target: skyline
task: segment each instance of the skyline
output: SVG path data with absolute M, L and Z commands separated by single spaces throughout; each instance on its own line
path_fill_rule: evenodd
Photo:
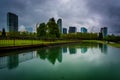
M 101 27 L 108 27 L 109 31 L 109 33 L 120 33 L 120 22 L 119 24 L 120 18 L 120 1 L 118 0 L 113 0 L 109 1 L 107 0 L 106 1 L 102 0 L 96 0 L 98 1 L 90 0 L 50 0 L 33 0 L 35 1 L 30 0 L 24 1 L 26 0 L 11 0 L 11 2 L 10 2 L 7 0 L 2 0 L 0 4 L 1 11 L 0 12 L 0 17 L 1 15 L 0 22 L 0 31 L 2 31 L 2 27 L 3 28 L 7 29 L 7 15 L 6 17 L 7 12 L 12 12 L 18 15 L 19 17 L 19 29 L 21 28 L 25 29 L 26 28 L 35 27 L 35 26 L 37 23 L 48 22 L 49 18 L 54 17 L 56 21 L 60 18 L 63 20 L 63 27 L 64 27 L 68 29 L 70 25 L 71 26 L 76 26 L 79 30 L 81 27 L 85 27 L 89 30 L 88 31 L 92 30 L 93 32 L 97 31 L 98 33 Z

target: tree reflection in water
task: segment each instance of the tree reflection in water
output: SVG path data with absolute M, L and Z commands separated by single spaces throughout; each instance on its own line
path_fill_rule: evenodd
M 37 52 L 38 56 L 39 54 L 40 59 L 44 60 L 47 59 L 53 64 L 55 64 L 56 60 L 59 60 L 57 61 L 62 62 L 62 48 L 60 47 L 54 47 L 56 48 L 51 48 L 39 50 Z
M 48 62 L 52 62 L 50 63 L 55 64 L 56 60 L 58 60 L 58 62 L 62 62 L 62 53 L 67 53 L 67 47 L 65 46 L 61 46 L 63 47 L 57 47 L 49 48 L 45 49 L 37 50 L 37 54 L 39 55 L 40 59 L 45 60 L 46 59 L 50 61 Z M 92 48 L 90 49 L 94 48 L 98 48 L 99 47 L 101 51 L 101 52 L 106 53 L 107 53 L 107 45 L 103 44 L 89 43 L 81 43 L 78 45 L 73 45 L 68 47 L 69 49 L 69 53 L 72 54 L 76 54 L 78 49 L 82 50 L 81 51 L 81 53 L 85 54 L 87 52 L 88 48 Z

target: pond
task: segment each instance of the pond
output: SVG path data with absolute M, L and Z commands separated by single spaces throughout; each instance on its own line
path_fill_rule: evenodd
M 58 46 L 54 47 L 39 49 L 30 50 L 24 51 L 15 51 L 12 53 L 10 53 L 5 56 L 1 56 L 0 59 L 0 80 L 120 80 L 120 48 L 116 48 L 114 47 L 108 46 L 105 44 L 101 44 L 85 43 L 81 43 L 79 44 L 75 44 Z

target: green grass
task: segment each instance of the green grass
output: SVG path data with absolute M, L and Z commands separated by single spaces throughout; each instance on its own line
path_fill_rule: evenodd
M 42 44 L 43 41 L 33 40 L 0 40 L 0 47 L 3 46 L 1 47 L 6 46 L 15 46 L 13 45 L 18 46 L 27 45 L 38 44 Z
M 107 45 L 120 48 L 120 43 L 107 43 L 106 41 L 94 40 L 84 40 L 81 42 L 87 42 L 98 43 L 107 44 Z
M 49 41 L 35 40 L 0 40 L 0 47 L 4 47 L 13 46 L 18 46 L 31 45 L 44 44 L 50 44 L 61 43 L 72 42 L 76 42 L 72 40 L 61 40 L 53 41 Z M 106 44 L 111 46 L 120 48 L 120 43 L 106 43 L 105 41 L 95 40 L 82 40 L 82 42 L 86 42 L 91 43 L 89 42 L 94 43 L 99 43 Z
M 0 47 L 13 46 L 18 46 L 31 45 L 44 44 L 51 44 L 60 43 L 73 42 L 73 41 L 60 40 L 54 41 L 49 41 L 35 40 L 0 40 Z
M 109 43 L 108 45 L 115 47 L 116 47 L 120 48 L 120 43 Z
M 105 43 L 105 41 L 95 40 L 84 40 L 81 42 L 86 42 L 97 43 Z

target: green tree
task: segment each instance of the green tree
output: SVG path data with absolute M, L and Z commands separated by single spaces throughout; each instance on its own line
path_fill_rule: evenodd
M 12 39 L 15 38 L 13 39 L 17 38 L 16 39 L 20 37 L 20 32 L 9 32 L 8 37 Z M 22 37 L 23 39 L 23 36 Z
M 100 31 L 98 38 L 98 39 L 102 40 L 103 39 L 103 35 Z
M 104 40 L 114 42 L 120 42 L 120 36 L 110 35 L 109 35 L 105 37 Z
M 46 36 L 46 24 L 45 23 L 41 23 L 39 27 L 37 29 L 37 36 L 41 38 L 45 38 Z
M 50 38 L 59 38 L 60 37 L 60 33 L 57 23 L 56 23 L 54 18 L 49 19 L 49 22 L 47 24 L 47 36 Z
M 72 39 L 85 40 L 92 40 L 96 39 L 94 40 L 98 39 L 98 37 L 97 33 L 78 33 L 80 32 L 76 33 L 63 34 L 61 36 L 62 39 Z
M 2 38 L 5 38 L 6 37 L 6 33 L 4 28 L 3 27 L 2 34 Z

